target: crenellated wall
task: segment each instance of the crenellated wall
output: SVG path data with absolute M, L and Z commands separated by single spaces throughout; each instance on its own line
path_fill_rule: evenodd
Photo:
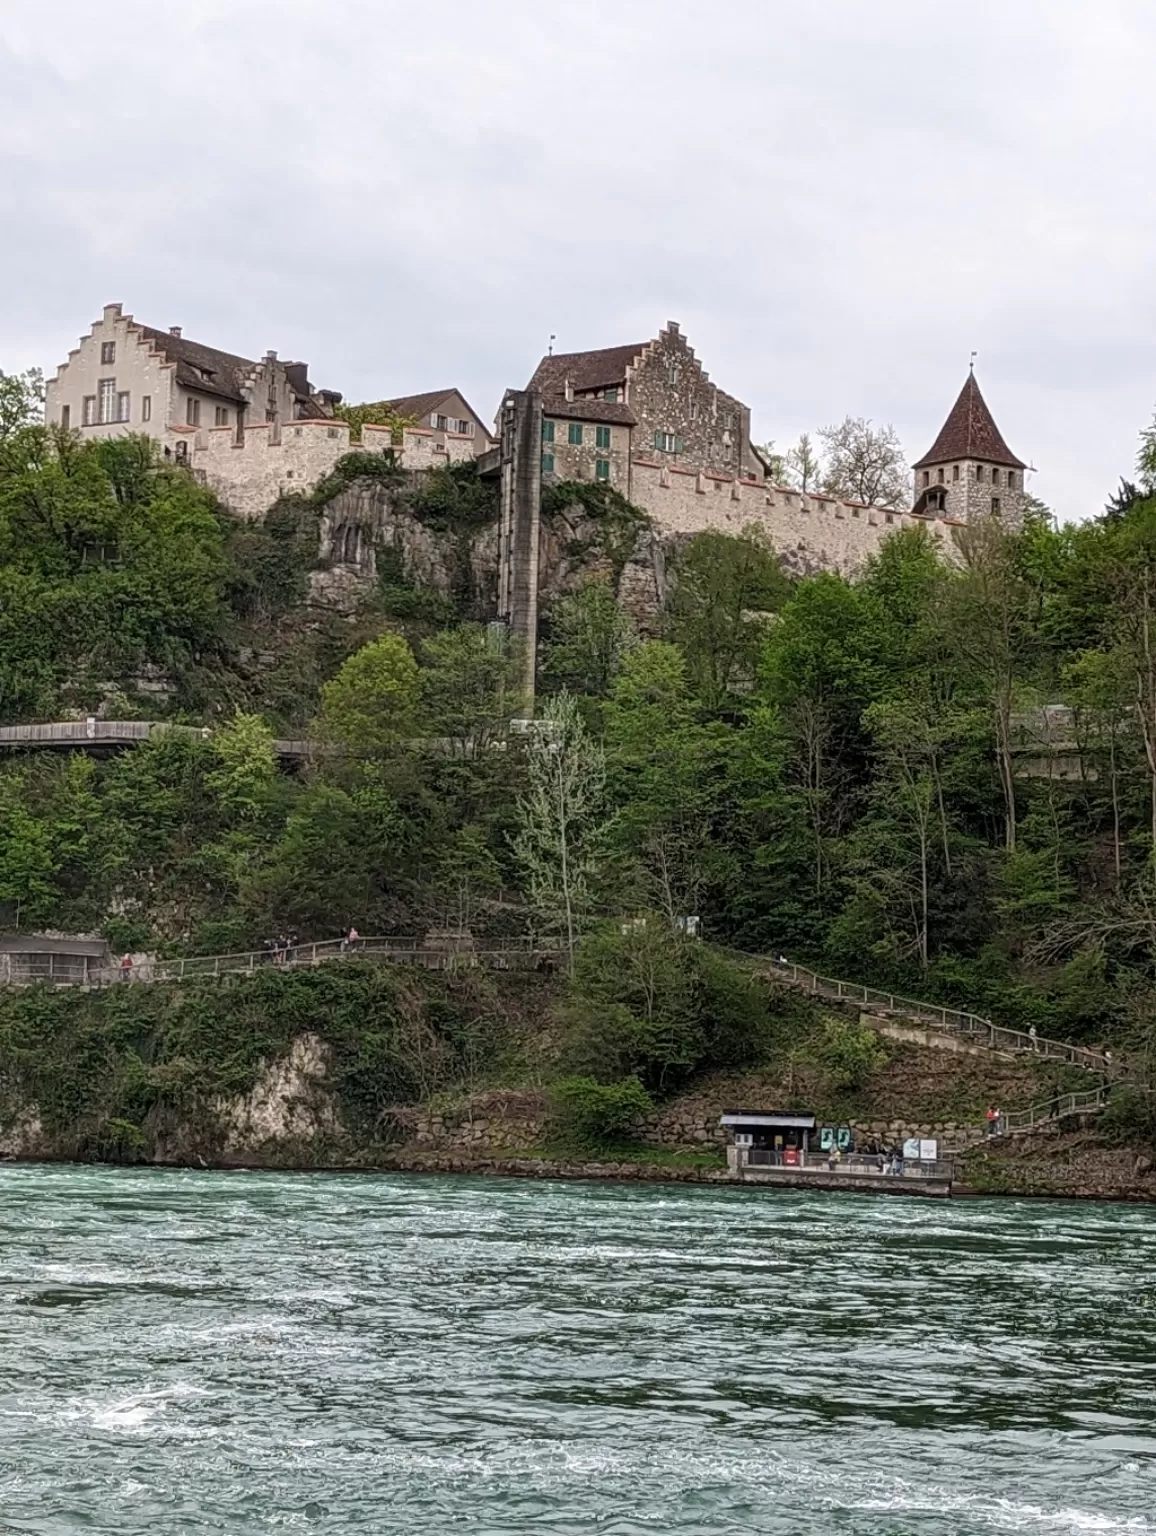
M 825 569 L 849 576 L 858 571 L 888 535 L 903 528 L 923 526 L 948 555 L 961 523 L 884 509 L 744 479 L 688 471 L 636 457 L 632 465 L 631 500 L 651 516 L 659 533 L 691 535 L 705 531 L 738 534 L 754 524 L 764 532 L 788 569 L 803 575 Z
M 389 427 L 364 425 L 360 443 L 351 443 L 349 424 L 339 420 L 319 419 L 284 423 L 278 432 L 270 423 L 258 423 L 246 428 L 241 442 L 229 427 L 170 432 L 165 443 L 175 457 L 184 458 L 227 507 L 238 516 L 251 520 L 260 518 L 282 494 L 309 492 L 350 451 L 379 452 L 392 447 L 406 469 L 427 469 L 475 457 L 477 439 L 414 426 L 405 426 L 397 443 Z

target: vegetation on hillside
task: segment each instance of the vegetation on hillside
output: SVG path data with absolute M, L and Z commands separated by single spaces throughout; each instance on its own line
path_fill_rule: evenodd
M 0 714 L 4 721 L 55 717 L 113 694 L 140 708 L 134 680 L 160 668 L 178 689 L 170 710 L 217 727 L 206 740 L 162 737 L 110 761 L 30 755 L 0 762 L 0 911 L 6 924 L 105 929 L 119 947 L 204 950 L 242 947 L 283 928 L 311 935 L 469 926 L 478 933 L 553 935 L 575 958 L 560 1016 L 562 1077 L 661 1097 L 705 1067 L 758 1057 L 766 1022 L 741 973 L 683 935 L 681 919 L 698 917 L 707 938 L 747 951 L 783 950 L 834 972 L 934 997 L 1073 1040 L 1109 1041 L 1145 1070 L 1156 1046 L 1156 512 L 1153 449 L 1104 515 L 1061 529 L 1037 511 L 1018 533 L 992 521 L 961 532 L 957 561 L 945 563 L 921 529 L 895 534 L 854 583 L 830 574 L 789 582 L 758 535 L 692 537 L 673 554 L 670 605 L 645 634 L 614 600 L 614 570 L 599 569 L 546 614 L 538 733 L 504 741 L 504 722 L 521 711 L 518 658 L 458 601 L 397 612 L 373 597 L 353 619 L 301 617 L 318 524 L 314 500 L 285 501 L 258 527 L 236 527 L 188 474 L 159 465 L 138 439 L 84 443 L 47 432 L 7 403 L 0 440 Z M 432 476 L 414 497 L 416 515 L 450 541 L 492 517 L 491 493 L 464 469 Z M 288 724 L 333 746 L 298 777 L 278 772 L 271 736 Z M 585 511 L 637 532 L 641 524 L 609 500 Z M 241 657 L 260 644 L 271 657 L 259 680 Z M 413 591 L 393 569 L 390 592 Z

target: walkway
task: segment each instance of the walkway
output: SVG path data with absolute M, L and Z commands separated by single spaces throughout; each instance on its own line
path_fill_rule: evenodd
M 913 1000 L 858 984 L 827 978 L 789 961 L 759 957 L 776 978 L 811 994 L 828 998 L 833 1001 L 849 1003 L 965 1037 L 991 1050 L 1032 1055 L 1038 1060 L 1067 1064 L 1104 1076 L 1113 1075 L 1113 1063 L 1101 1050 L 1032 1036 L 1028 1032 L 1002 1027 L 983 1017 L 927 1002 Z
M 57 722 L 0 727 L 0 750 L 47 750 L 82 751 L 119 750 L 163 732 L 172 732 L 185 736 L 208 740 L 213 734 L 211 728 L 177 725 L 161 721 L 112 721 L 91 718 L 81 721 Z M 305 740 L 277 740 L 273 744 L 277 757 L 284 762 L 301 762 L 314 753 L 313 744 Z
M 440 943 L 388 936 L 357 939 L 351 944 L 341 939 L 300 944 L 280 953 L 263 950 L 222 955 L 190 957 L 166 961 L 150 960 L 128 967 L 113 966 L 84 982 L 56 984 L 98 987 L 129 983 L 154 983 L 177 982 L 230 975 L 251 975 L 259 971 L 311 968 L 321 964 L 349 960 L 369 960 L 377 963 L 416 965 L 426 969 L 455 970 L 479 968 L 512 971 L 552 970 L 559 965 L 562 952 L 515 940 L 493 943 L 477 948 L 451 941 Z

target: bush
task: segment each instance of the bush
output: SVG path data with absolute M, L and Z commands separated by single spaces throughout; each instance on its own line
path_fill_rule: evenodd
M 652 1100 L 636 1077 L 612 1084 L 601 1084 L 590 1078 L 571 1077 L 557 1082 L 552 1093 L 552 1120 L 557 1138 L 566 1145 L 585 1151 L 602 1151 L 627 1144 L 633 1139 L 639 1121 L 654 1108 Z
M 887 1056 L 875 1032 L 867 1026 L 832 1015 L 824 1019 L 822 1040 L 819 1053 L 821 1062 L 831 1077 L 833 1086 L 839 1089 L 855 1089 L 862 1086 L 867 1077 L 886 1062 Z

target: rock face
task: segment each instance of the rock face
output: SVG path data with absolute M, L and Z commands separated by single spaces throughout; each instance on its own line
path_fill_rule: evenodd
M 287 1055 L 267 1064 L 254 1088 L 244 1096 L 214 1106 L 222 1135 L 221 1156 L 227 1160 L 301 1155 L 306 1149 L 334 1149 L 348 1141 L 338 1116 L 330 1083 L 330 1064 L 327 1049 L 315 1034 L 296 1036 Z
M 497 520 L 480 528 L 439 528 L 419 519 L 413 510 L 411 487 L 366 479 L 353 482 L 326 506 L 320 524 L 319 566 L 310 579 L 310 600 L 315 605 L 350 613 L 382 580 L 402 582 L 460 601 L 466 594 L 479 619 L 496 613 L 499 543 Z M 547 606 L 595 574 L 611 580 L 621 601 L 645 628 L 653 621 L 665 598 L 667 557 L 675 538 L 664 541 L 643 521 L 631 524 L 599 517 L 577 502 L 542 518 L 540 552 L 540 593 Z

